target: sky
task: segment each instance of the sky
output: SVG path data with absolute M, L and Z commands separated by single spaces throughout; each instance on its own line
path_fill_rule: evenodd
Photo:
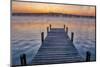
M 61 4 L 52 4 L 48 3 L 50 4 L 46 3 L 42 3 L 28 2 L 23 2 L 13 1 L 12 4 L 12 12 L 15 13 L 51 13 L 51 12 L 55 13 L 59 13 L 70 14 L 76 15 L 91 16 L 95 16 L 95 7 L 93 6 L 87 6 L 73 5 L 69 5 L 65 4 L 67 5 Z

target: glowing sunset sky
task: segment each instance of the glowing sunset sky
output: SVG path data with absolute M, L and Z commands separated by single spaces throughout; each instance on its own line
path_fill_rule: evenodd
M 70 5 L 57 4 L 53 4 L 41 3 L 27 2 L 19 2 L 13 1 L 12 4 L 12 12 L 15 13 L 51 13 L 49 12 L 60 13 L 71 14 L 78 15 L 91 16 L 95 16 L 95 7 L 91 6 L 84 6 Z

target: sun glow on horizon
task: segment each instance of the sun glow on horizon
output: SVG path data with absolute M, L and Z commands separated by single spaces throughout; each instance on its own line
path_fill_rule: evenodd
M 77 15 L 90 16 L 95 16 L 95 7 L 91 6 L 83 6 L 73 5 L 69 5 L 65 4 L 67 5 L 59 4 L 55 4 L 41 3 L 37 3 L 31 2 L 33 3 L 29 2 L 17 2 L 13 1 L 12 4 L 12 12 L 15 13 L 51 13 L 49 12 L 58 13 L 71 14 Z

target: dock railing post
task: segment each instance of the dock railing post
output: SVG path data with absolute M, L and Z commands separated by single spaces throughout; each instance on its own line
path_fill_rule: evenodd
M 68 27 L 66 27 L 66 32 L 68 35 Z
M 47 27 L 47 34 L 49 31 L 49 27 Z
M 22 66 L 25 65 L 27 65 L 26 54 L 22 54 L 21 56 L 20 54 L 20 61 Z
M 45 42 L 44 41 L 44 32 L 42 32 L 41 35 L 41 43 Z
M 64 31 L 65 29 L 65 23 L 64 25 Z
M 71 32 L 71 40 L 73 43 L 74 33 L 74 32 Z
M 51 29 L 51 23 L 50 25 L 50 31 Z
M 89 62 L 90 60 L 91 54 L 88 50 L 86 53 L 86 62 Z

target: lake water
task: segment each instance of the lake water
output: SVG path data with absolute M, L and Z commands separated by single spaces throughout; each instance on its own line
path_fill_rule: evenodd
M 64 23 L 69 29 L 68 29 L 69 31 L 68 32 L 69 38 L 72 31 L 73 33 L 74 31 L 75 36 L 74 34 L 74 44 L 77 49 L 82 57 L 85 59 L 86 53 L 86 51 L 90 51 L 91 53 L 91 61 L 94 61 L 96 56 L 95 50 L 96 50 L 95 30 L 95 26 L 96 22 L 95 23 L 95 18 L 89 18 L 75 17 L 71 17 L 55 16 L 12 16 L 11 29 L 11 49 L 12 55 L 11 53 L 12 63 L 13 65 L 20 64 L 20 55 L 24 53 L 26 54 L 27 58 L 27 62 L 28 64 L 32 64 L 32 60 L 36 54 L 41 45 L 41 33 L 42 31 L 45 32 L 45 38 L 47 34 L 47 33 L 46 29 L 49 24 L 52 24 L 52 27 L 63 27 Z

